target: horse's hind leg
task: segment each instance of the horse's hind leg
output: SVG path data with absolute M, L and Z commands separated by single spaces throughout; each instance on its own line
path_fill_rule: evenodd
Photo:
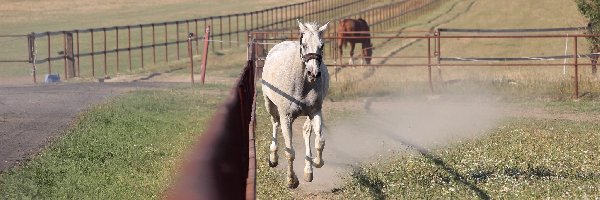
M 279 129 L 280 125 L 280 120 L 277 111 L 276 107 L 266 96 L 265 98 L 265 105 L 268 112 L 271 116 L 270 117 L 272 124 L 272 139 L 270 147 L 269 164 L 270 167 L 275 167 L 278 165 L 277 142 L 277 130 Z
M 297 177 L 294 172 L 293 167 L 293 162 L 295 159 L 295 153 L 294 149 L 292 145 L 292 119 L 287 116 L 284 115 L 280 117 L 281 126 L 285 144 L 285 154 L 288 160 L 288 175 L 287 180 L 289 189 L 290 188 L 297 188 L 299 184 L 298 178 Z
M 315 142 L 316 154 L 317 154 L 315 159 L 313 159 L 313 165 L 318 168 L 321 168 L 324 164 L 324 162 L 322 156 L 323 148 L 324 150 L 325 141 L 323 137 L 322 128 L 322 115 L 321 111 L 319 111 L 312 117 L 311 122 L 313 131 L 315 134 Z
M 305 158 L 304 179 L 306 182 L 310 182 L 314 179 L 313 178 L 312 157 L 310 143 L 310 138 L 312 130 L 312 126 L 311 121 L 309 117 L 307 117 L 303 127 L 303 133 L 305 145 L 305 153 L 306 151 Z

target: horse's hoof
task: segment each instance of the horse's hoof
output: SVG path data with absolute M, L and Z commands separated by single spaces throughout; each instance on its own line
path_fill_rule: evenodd
M 273 162 L 272 162 L 269 160 L 268 162 L 270 167 L 273 168 L 277 166 L 278 164 L 278 162 L 277 161 Z
M 304 173 L 304 180 L 307 182 L 312 182 L 313 178 L 313 173 Z
M 317 168 L 321 168 L 324 164 L 324 161 L 321 159 L 317 160 L 313 160 L 313 166 Z
M 295 174 L 293 178 L 288 178 L 288 188 L 293 189 L 297 188 L 299 186 L 299 182 L 297 176 L 296 178 Z

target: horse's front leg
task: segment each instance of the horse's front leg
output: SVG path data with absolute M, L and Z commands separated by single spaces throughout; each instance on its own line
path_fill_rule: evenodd
M 305 162 L 304 175 L 304 179 L 306 182 L 310 182 L 314 179 L 313 178 L 312 157 L 310 143 L 310 138 L 312 130 L 312 126 L 311 121 L 309 117 L 307 117 L 303 127 L 303 133 L 305 145 Z
M 280 117 L 280 121 L 283 135 L 285 144 L 285 154 L 287 158 L 288 162 L 288 174 L 287 172 L 288 178 L 287 176 L 288 187 L 294 189 L 292 188 L 297 188 L 299 184 L 297 177 L 294 172 L 293 167 L 293 162 L 295 159 L 295 153 L 294 149 L 292 145 L 292 119 L 287 116 L 284 115 Z
M 341 63 L 343 66 L 343 46 L 341 42 L 338 44 L 339 56 L 340 65 Z
M 318 168 L 321 168 L 324 164 L 323 158 L 322 157 L 322 153 L 324 148 L 325 142 L 323 135 L 322 128 L 322 112 L 318 111 L 312 118 L 311 120 L 313 132 L 315 133 L 315 139 L 316 157 L 313 161 L 313 165 Z
M 354 55 L 355 43 L 351 42 L 350 43 L 350 47 L 351 47 L 350 51 L 350 55 L 349 64 L 352 65 L 354 64 Z

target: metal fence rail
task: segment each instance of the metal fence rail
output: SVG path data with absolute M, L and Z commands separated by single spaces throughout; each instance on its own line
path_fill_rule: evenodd
M 248 31 L 267 29 L 287 29 L 297 26 L 294 19 L 315 20 L 323 21 L 345 13 L 355 12 L 362 9 L 368 4 L 369 0 L 353 0 L 349 1 L 337 0 L 311 0 L 303 2 L 270 8 L 257 11 L 184 20 L 155 23 L 132 25 L 58 31 L 51 31 L 39 33 L 32 33 L 27 36 L 31 42 L 27 48 L 31 52 L 38 52 L 34 62 L 33 53 L 29 55 L 29 62 L 48 66 L 44 68 L 37 68 L 49 74 L 58 71 L 53 64 L 60 60 L 64 61 L 63 78 L 80 77 L 110 77 L 111 75 L 143 69 L 150 63 L 165 62 L 182 59 L 182 55 L 187 49 L 180 44 L 188 42 L 188 33 L 196 33 L 192 40 L 195 45 L 194 55 L 201 54 L 199 38 L 203 37 L 199 32 L 210 26 L 212 30 L 210 45 L 213 51 L 217 48 L 245 46 L 246 41 L 241 41 Z

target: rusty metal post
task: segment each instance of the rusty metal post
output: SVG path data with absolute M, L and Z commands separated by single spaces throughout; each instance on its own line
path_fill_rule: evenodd
M 168 52 L 168 26 L 166 22 L 164 24 L 164 28 L 165 32 L 164 30 L 165 35 L 164 40 L 165 38 L 165 61 L 167 62 L 169 61 L 168 56 L 169 55 Z
M 436 31 L 437 35 L 437 57 L 438 57 L 437 61 L 438 67 L 437 65 L 438 71 L 438 73 L 439 81 L 443 81 L 441 66 L 441 57 L 442 59 L 441 50 L 441 31 L 438 30 Z
M 92 66 L 92 77 L 95 77 L 95 58 L 94 53 L 95 55 L 94 48 L 94 33 L 93 29 L 90 29 L 91 39 L 91 50 Z
M 132 70 L 132 66 L 131 51 L 131 27 L 129 26 L 127 26 L 128 32 L 128 54 L 129 68 L 129 72 L 133 71 Z
M 104 73 L 105 77 L 109 76 L 107 74 L 107 52 L 106 54 L 107 48 L 106 32 L 106 28 L 103 28 L 103 39 L 104 47 L 103 45 L 104 49 L 103 53 L 104 59 Z
M 214 42 L 210 42 L 212 43 L 208 43 L 211 45 L 212 51 L 215 51 L 215 46 Z M 214 20 L 213 22 L 213 17 L 210 17 L 210 22 L 209 27 L 212 26 L 213 26 L 214 22 L 213 24 Z M 212 37 L 211 38 L 212 40 Z
M 179 61 L 180 57 L 180 48 L 179 39 L 180 41 L 179 32 L 179 21 L 176 21 L 176 40 L 177 54 L 177 58 Z
M 47 32 L 47 39 L 48 53 L 47 51 L 48 57 L 48 74 L 51 74 L 52 70 L 51 65 L 51 37 L 49 32 Z
M 65 48 L 66 68 L 66 75 L 65 79 L 69 78 L 70 77 L 75 77 L 76 73 L 75 72 L 75 67 L 73 43 L 73 33 L 71 32 L 65 32 L 65 44 L 66 42 Z
M 578 37 L 576 36 L 573 37 L 574 41 L 574 94 L 573 98 L 576 99 L 580 98 L 579 97 L 579 85 L 578 78 L 579 80 L 578 67 Z
M 231 44 L 232 42 L 231 37 L 232 33 L 231 28 L 231 15 L 226 16 L 228 17 L 228 36 L 229 42 L 228 40 L 229 46 L 229 48 L 231 48 Z
M 194 82 L 194 76 L 193 71 L 194 73 L 193 64 L 193 57 L 192 44 L 192 40 L 194 36 L 194 33 L 188 33 L 188 38 L 187 42 L 188 46 L 188 55 L 190 59 L 190 77 L 191 83 L 193 86 Z
M 223 47 L 223 42 L 222 40 L 224 40 L 223 30 L 222 27 L 223 29 L 222 20 L 222 16 L 219 16 L 219 39 L 221 40 L 220 42 L 220 48 L 222 51 Z
M 238 14 L 234 15 L 236 16 L 236 34 L 238 46 L 239 46 L 240 41 L 239 32 L 240 34 L 239 25 L 239 16 Z
M 80 31 L 76 30 L 76 38 L 77 46 L 76 44 L 77 50 L 77 76 L 80 77 L 80 54 L 79 56 L 80 52 L 79 39 L 79 32 Z
M 198 39 L 199 35 L 197 34 L 199 34 L 198 29 L 198 19 L 194 19 L 195 25 L 195 34 L 196 50 L 196 54 L 199 54 L 199 48 Z
M 37 79 L 36 74 L 37 74 L 36 70 L 37 52 L 35 41 L 35 33 L 32 32 L 32 33 L 28 35 L 28 46 L 29 56 L 30 54 L 29 60 L 32 65 L 32 75 L 33 83 L 35 84 L 37 83 Z
M 156 64 L 156 50 L 155 33 L 155 24 L 153 23 L 151 24 L 152 28 L 152 40 L 153 56 L 153 63 Z
M 120 72 L 119 55 L 119 28 L 117 27 L 115 28 L 116 32 L 116 70 L 118 74 Z
M 212 26 L 208 25 L 205 31 L 204 42 L 203 54 L 202 59 L 202 64 L 201 68 L 202 72 L 201 81 L 202 79 L 202 84 L 204 84 L 207 65 L 207 61 L 208 51 L 209 42 L 210 38 L 211 27 Z
M 144 52 L 143 35 L 143 25 L 140 24 L 140 45 L 141 61 L 141 68 L 144 69 Z
M 430 90 L 430 91 L 433 95 L 434 92 L 432 80 L 432 68 L 431 63 L 432 65 L 431 58 L 431 37 L 429 37 L 427 38 L 428 56 L 428 78 Z M 430 34 L 429 36 L 431 36 Z
M 68 79 L 67 68 L 67 49 L 66 45 L 67 41 L 66 37 L 66 33 L 67 32 L 63 31 L 63 53 L 64 69 L 63 73 L 64 75 L 64 79 L 66 80 Z

